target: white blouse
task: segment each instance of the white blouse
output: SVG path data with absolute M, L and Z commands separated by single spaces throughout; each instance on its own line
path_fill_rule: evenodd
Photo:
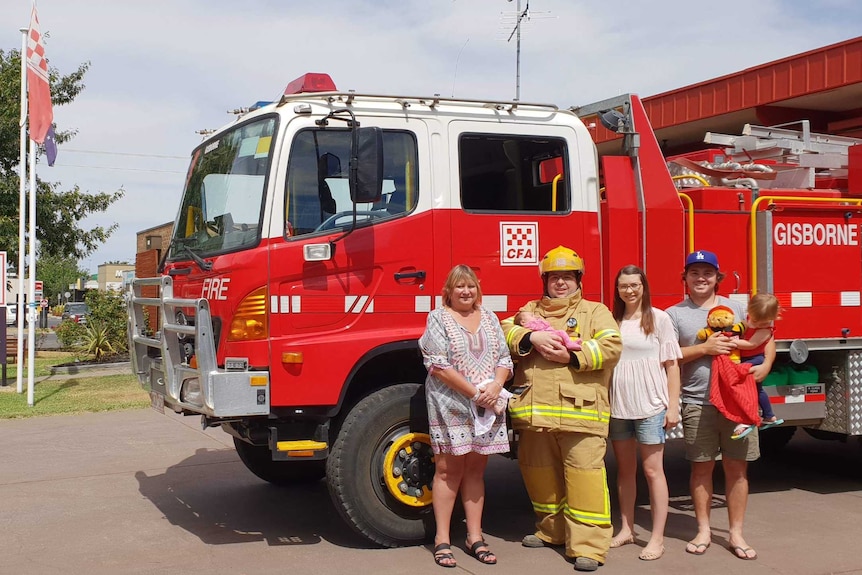
M 652 308 L 655 322 L 654 332 L 647 336 L 641 331 L 640 318 L 621 321 L 620 328 L 623 344 L 622 354 L 613 374 L 611 390 L 611 416 L 620 419 L 642 419 L 656 415 L 668 407 L 669 401 L 668 395 L 667 376 L 663 363 L 668 360 L 679 359 L 682 355 L 670 317 L 667 313 L 656 308 Z

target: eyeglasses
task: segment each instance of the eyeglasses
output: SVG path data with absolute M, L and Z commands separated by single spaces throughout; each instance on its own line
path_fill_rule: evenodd
M 634 283 L 630 284 L 619 284 L 617 289 L 621 292 L 633 291 L 634 292 L 638 291 L 642 287 L 642 283 Z
M 576 282 L 577 280 L 575 273 L 560 274 L 556 274 L 552 273 L 548 275 L 548 280 L 552 283 L 556 283 L 561 280 L 568 282 Z

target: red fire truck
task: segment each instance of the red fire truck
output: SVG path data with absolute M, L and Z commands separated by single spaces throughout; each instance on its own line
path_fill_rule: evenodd
M 383 546 L 420 542 L 429 534 L 432 466 L 422 385 L 426 375 L 417 346 L 428 312 L 440 304 L 440 285 L 453 264 L 468 263 L 481 277 L 485 305 L 505 318 L 542 291 L 536 268 L 542 253 L 561 244 L 575 248 L 585 260 L 584 296 L 610 303 L 615 272 L 629 262 L 646 267 L 655 305 L 667 306 L 683 298 L 682 261 L 695 246 L 717 252 L 728 276 L 720 289 L 743 302 L 757 290 L 778 294 L 785 311 L 778 330 L 780 357 L 770 386 L 776 413 L 788 423 L 762 434 L 763 444 L 786 442 L 798 425 L 819 436 L 842 437 L 862 434 L 862 283 L 859 220 L 862 197 L 862 147 L 806 132 L 761 132 L 741 136 L 711 135 L 713 148 L 669 161 L 663 157 L 638 97 L 626 96 L 579 109 L 525 103 L 386 96 L 338 91 L 327 75 L 308 74 L 289 84 L 280 100 L 248 112 L 204 141 L 194 152 L 161 277 L 135 279 L 128 294 L 130 346 L 134 370 L 157 408 L 202 417 L 203 426 L 219 426 L 233 436 L 238 455 L 251 472 L 276 485 L 326 479 L 337 510 L 358 533 Z M 592 119 L 622 135 L 622 153 L 599 159 L 588 126 Z M 158 314 L 158 330 L 147 328 L 147 314 Z M 829 157 L 829 168 L 818 167 L 815 156 Z

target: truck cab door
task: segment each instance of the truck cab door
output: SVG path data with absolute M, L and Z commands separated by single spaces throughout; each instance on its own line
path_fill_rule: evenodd
M 378 202 L 356 205 L 354 230 L 354 206 L 350 198 L 348 183 L 351 138 L 349 129 L 316 126 L 310 118 L 293 119 L 284 139 L 280 172 L 276 185 L 273 221 L 282 231 L 271 243 L 269 269 L 272 397 L 274 405 L 332 405 L 338 402 L 343 383 L 364 353 L 397 340 L 417 339 L 422 332 L 433 291 L 425 287 L 439 284 L 433 273 L 433 233 L 430 217 L 430 198 L 425 198 L 419 187 L 427 181 L 422 165 L 428 154 L 427 139 L 419 123 L 407 131 L 399 120 L 383 121 L 384 174 L 383 195 Z M 281 363 L 284 354 L 302 352 L 302 364 Z M 331 257 L 322 260 L 312 256 L 320 250 L 331 249 Z

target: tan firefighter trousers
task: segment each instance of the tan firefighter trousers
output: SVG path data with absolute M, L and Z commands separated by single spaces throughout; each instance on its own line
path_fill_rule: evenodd
M 519 464 L 528 493 L 537 516 L 537 536 L 549 544 L 566 544 L 566 556 L 592 558 L 604 563 L 610 545 L 612 534 L 609 497 L 604 459 L 606 450 L 606 441 L 603 437 L 577 432 L 539 431 L 521 430 L 518 451 Z

